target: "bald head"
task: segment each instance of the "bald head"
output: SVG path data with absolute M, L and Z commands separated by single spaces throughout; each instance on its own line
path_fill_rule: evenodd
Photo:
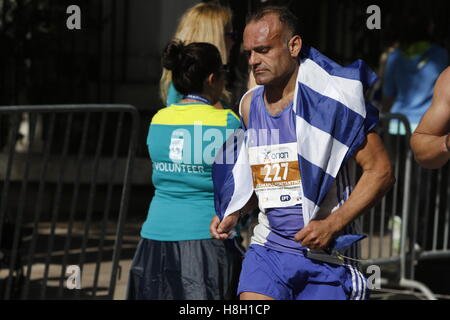
M 288 40 L 289 32 L 281 23 L 278 18 L 276 14 L 268 14 L 263 17 L 259 20 L 251 21 L 249 22 L 244 30 L 244 38 L 252 39 L 259 43 L 268 40 L 277 40 L 284 41 Z
M 285 29 L 286 33 L 286 37 L 290 38 L 295 35 L 300 35 L 299 24 L 298 18 L 294 15 L 291 11 L 284 7 L 274 6 L 266 6 L 257 11 L 248 17 L 247 18 L 246 23 L 247 25 L 252 22 L 259 21 L 263 19 L 268 15 L 275 16 L 278 20 L 283 28 Z

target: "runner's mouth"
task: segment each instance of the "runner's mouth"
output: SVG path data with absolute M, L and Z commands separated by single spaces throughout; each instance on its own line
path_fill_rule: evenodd
M 267 71 L 268 70 L 262 69 L 257 69 L 259 70 L 254 70 L 254 73 L 257 74 L 263 73 Z

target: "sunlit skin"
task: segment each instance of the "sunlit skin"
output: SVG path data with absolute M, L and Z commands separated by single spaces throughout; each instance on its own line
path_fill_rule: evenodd
M 450 158 L 450 139 L 447 139 L 447 135 L 450 131 L 450 67 L 448 67 L 440 76 L 436 82 L 433 95 L 433 100 L 431 105 L 422 118 L 411 139 L 411 146 L 414 152 L 415 157 L 418 163 L 424 167 L 434 169 L 444 166 Z

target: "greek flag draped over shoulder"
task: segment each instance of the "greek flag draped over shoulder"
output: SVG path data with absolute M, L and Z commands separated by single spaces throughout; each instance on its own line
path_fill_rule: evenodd
M 301 53 L 301 61 L 294 96 L 294 105 L 298 155 L 303 193 L 302 197 L 303 213 L 305 225 L 312 219 L 322 215 L 319 211 L 332 186 L 341 167 L 360 149 L 366 138 L 366 134 L 375 127 L 378 121 L 378 109 L 365 102 L 364 93 L 377 79 L 376 75 L 361 59 L 346 67 L 342 67 L 313 48 L 303 46 Z M 221 220 L 228 215 L 242 208 L 250 198 L 254 190 L 251 169 L 249 163 L 244 128 L 230 137 L 218 153 L 212 170 L 216 213 Z

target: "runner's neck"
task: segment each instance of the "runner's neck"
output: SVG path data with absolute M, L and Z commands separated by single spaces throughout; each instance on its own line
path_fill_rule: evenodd
M 268 85 L 265 86 L 264 101 L 270 113 L 277 113 L 281 111 L 288 106 L 292 102 L 295 90 L 297 75 L 298 75 L 299 67 L 297 67 L 291 74 L 287 79 L 283 85 L 283 83 L 272 86 Z

